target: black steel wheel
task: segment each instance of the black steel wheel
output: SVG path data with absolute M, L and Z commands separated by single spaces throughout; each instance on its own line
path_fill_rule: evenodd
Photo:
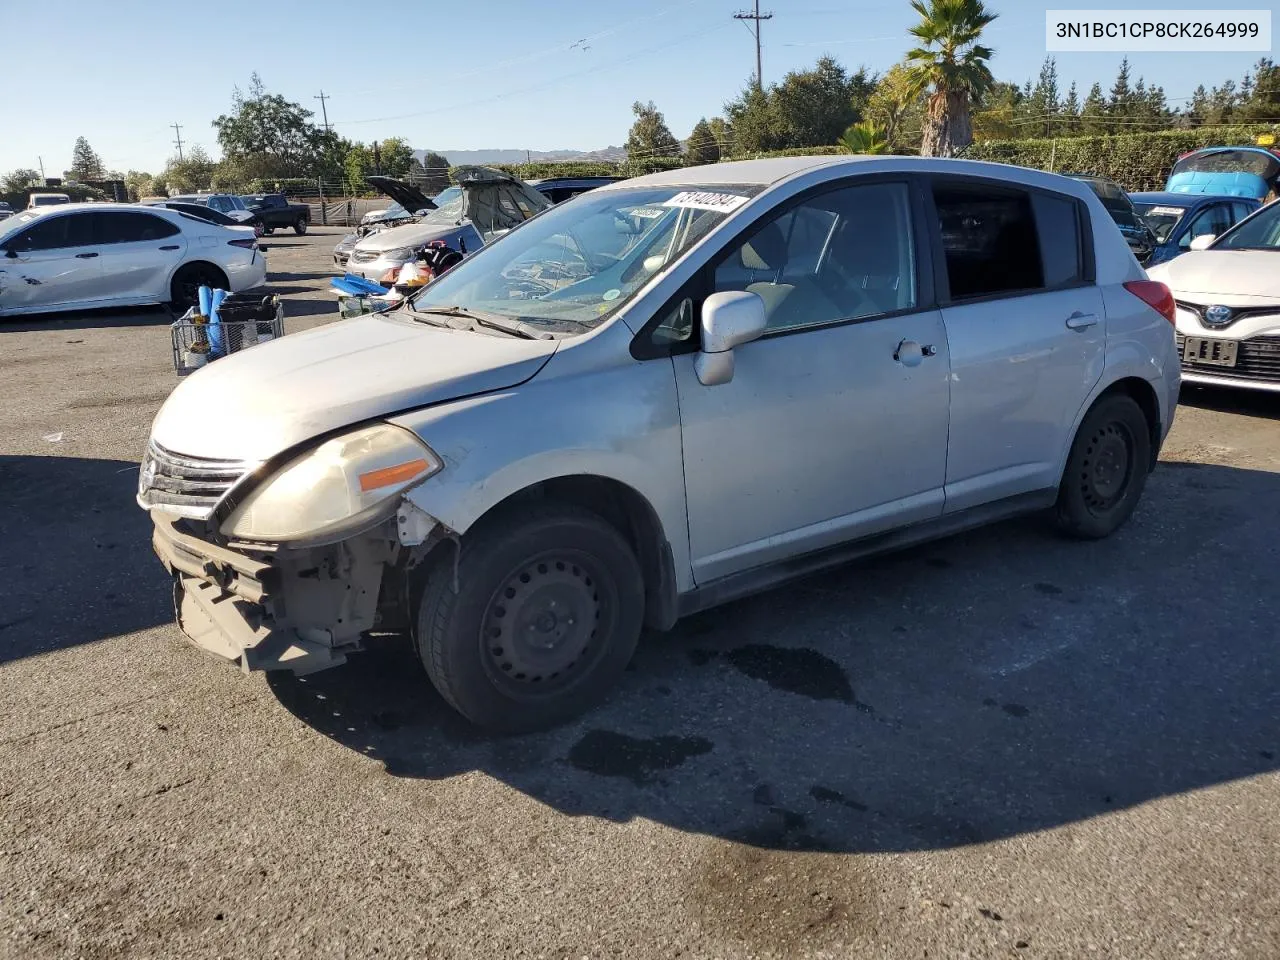
M 456 569 L 450 555 L 428 572 L 417 617 L 416 645 L 430 679 L 448 702 L 476 724 L 508 733 L 542 728 L 579 713 L 601 697 L 619 679 L 638 641 L 644 607 L 643 577 L 631 546 L 611 525 L 592 512 L 548 503 L 487 521 L 463 537 Z
M 307 231 L 308 225 L 308 221 L 305 217 L 301 217 L 294 223 L 294 232 L 298 235 L 304 235 Z
M 181 313 L 198 304 L 198 287 L 207 286 L 217 289 L 229 289 L 229 282 L 222 270 L 212 264 L 200 262 L 187 264 L 179 268 L 175 273 L 171 283 L 170 299 L 174 310 Z
M 1112 394 L 1100 399 L 1085 417 L 1076 435 L 1060 486 L 1056 513 L 1059 526 L 1068 534 L 1083 538 L 1099 538 L 1109 535 L 1129 518 L 1140 499 L 1149 469 L 1151 453 L 1151 428 L 1139 405 L 1128 395 Z

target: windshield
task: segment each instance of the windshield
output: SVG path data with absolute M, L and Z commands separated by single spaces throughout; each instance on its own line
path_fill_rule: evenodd
M 31 206 L 42 206 L 64 204 L 69 203 L 69 197 L 65 195 L 53 195 L 31 195 Z
M 1274 202 L 1257 214 L 1243 221 L 1212 246 L 1213 250 L 1246 249 L 1280 250 L 1280 203 Z
M 717 186 L 709 188 L 665 186 L 589 192 L 547 211 L 466 260 L 425 288 L 412 303 L 415 310 L 457 307 L 531 321 L 569 321 L 593 327 L 625 305 L 644 284 L 675 261 L 759 190 L 759 186 Z
M 1178 223 L 1186 213 L 1186 208 L 1161 204 L 1147 203 L 1134 204 L 1138 214 L 1160 243 L 1167 241 Z
M 432 199 L 438 208 L 429 212 L 422 221 L 428 223 L 455 223 L 465 216 L 465 197 L 461 187 L 455 186 L 448 188 Z
M 378 215 L 374 220 L 395 220 L 409 218 L 410 214 L 402 205 L 397 202 L 393 202 L 391 206 Z
M 232 209 L 241 210 L 247 209 L 245 203 L 239 196 L 234 195 L 230 195 L 226 198 L 230 203 Z

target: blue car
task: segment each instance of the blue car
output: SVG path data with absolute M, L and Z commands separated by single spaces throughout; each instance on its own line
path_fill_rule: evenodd
M 1167 192 L 1182 194 L 1243 197 L 1268 202 L 1280 194 L 1280 152 L 1259 146 L 1219 146 L 1199 149 L 1182 155 L 1174 165 L 1165 186 Z
M 1189 250 L 1191 241 L 1201 235 L 1219 236 L 1236 223 L 1260 207 L 1262 202 L 1251 197 L 1229 196 L 1208 196 L 1200 194 L 1165 192 L 1133 192 L 1128 195 L 1135 209 L 1155 239 L 1156 244 L 1146 265 L 1166 262 Z

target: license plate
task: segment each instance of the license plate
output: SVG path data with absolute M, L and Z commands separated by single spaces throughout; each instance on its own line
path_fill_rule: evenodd
M 1229 367 L 1236 367 L 1238 341 L 1187 337 L 1184 345 L 1183 360 L 1188 363 Z

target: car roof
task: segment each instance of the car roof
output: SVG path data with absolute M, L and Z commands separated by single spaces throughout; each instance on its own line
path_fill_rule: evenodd
M 624 190 L 640 187 L 689 185 L 693 186 L 742 185 L 770 186 L 819 168 L 841 168 L 848 173 L 928 173 L 984 177 L 1057 191 L 1079 197 L 1094 196 L 1093 192 L 1079 181 L 1060 175 L 1018 166 L 985 161 L 888 155 L 829 155 L 819 156 L 781 157 L 713 163 L 648 174 L 599 187 L 596 192 Z

